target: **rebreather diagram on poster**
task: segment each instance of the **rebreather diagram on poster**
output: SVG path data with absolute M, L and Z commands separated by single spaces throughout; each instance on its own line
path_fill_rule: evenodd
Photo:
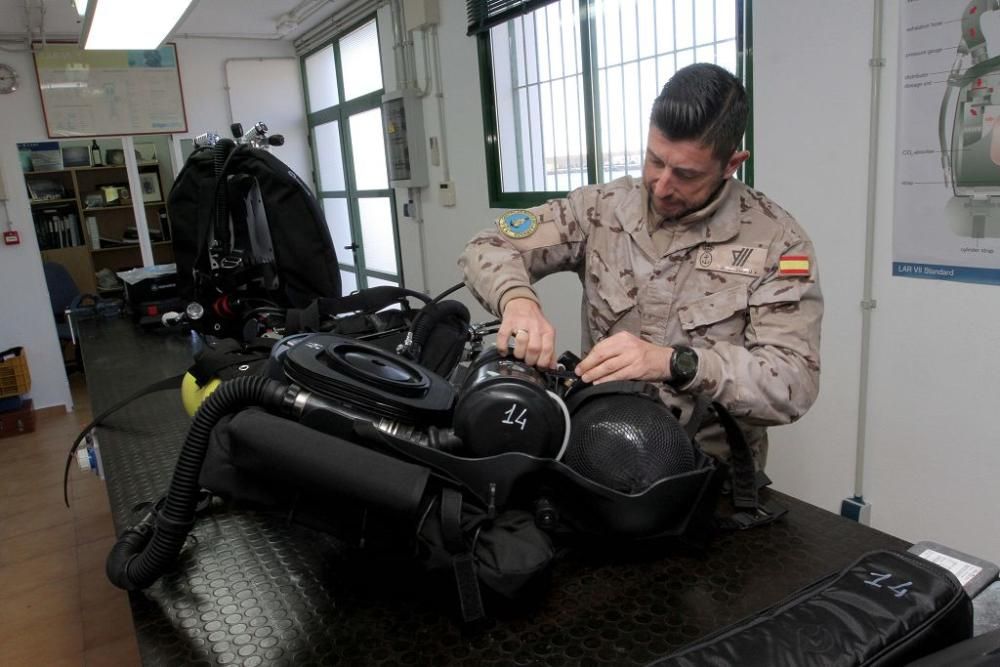
M 967 282 L 1000 284 L 1000 0 L 908 0 L 900 4 L 900 37 L 895 208 L 893 231 L 893 275 Z

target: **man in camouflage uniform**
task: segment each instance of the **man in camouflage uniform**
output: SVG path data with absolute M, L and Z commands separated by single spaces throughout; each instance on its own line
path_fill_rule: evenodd
M 502 215 L 497 226 L 474 237 L 460 259 L 468 285 L 487 309 L 503 317 L 496 344 L 503 351 L 513 336 L 515 357 L 546 368 L 554 365 L 554 333 L 530 285 L 551 272 L 576 271 L 584 284 L 582 360 L 576 370 L 583 380 L 596 383 L 632 379 L 660 383 L 663 402 L 681 409 L 681 422 L 687 421 L 698 395 L 723 404 L 739 420 L 762 468 L 766 452 L 766 426 L 795 422 L 818 396 L 820 328 L 823 307 L 813 246 L 805 232 L 789 214 L 763 195 L 731 177 L 750 154 L 738 149 L 746 126 L 748 109 L 745 90 L 736 78 L 717 65 L 695 64 L 679 71 L 664 87 L 653 107 L 641 182 L 627 176 L 605 184 L 585 186 L 538 207 Z M 698 438 L 707 453 L 724 457 L 728 454 L 720 425 L 711 422 Z

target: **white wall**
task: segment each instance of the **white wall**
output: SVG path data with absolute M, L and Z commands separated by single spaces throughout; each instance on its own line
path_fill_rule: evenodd
M 899 20 L 898 3 L 885 2 L 881 115 L 879 122 L 879 168 L 874 176 L 867 173 L 869 69 L 874 3 L 869 0 L 840 1 L 834 13 L 823 0 L 792 3 L 773 1 L 755 3 L 755 137 L 758 185 L 797 214 L 816 241 L 827 308 L 823 334 L 823 369 L 821 397 L 812 411 L 796 426 L 775 430 L 769 471 L 780 488 L 831 510 L 852 493 L 855 454 L 866 187 L 871 176 L 877 182 L 874 296 L 878 304 L 872 319 L 871 358 L 863 492 L 872 509 L 872 526 L 910 540 L 930 539 L 994 560 L 1000 560 L 1000 539 L 993 511 L 1000 501 L 1000 487 L 992 478 L 1000 466 L 1000 451 L 992 418 L 1000 383 L 996 349 L 1000 333 L 1000 312 L 990 306 L 1000 297 L 995 287 L 901 278 L 891 276 L 896 102 Z
M 7 194 L 6 211 L 21 236 L 21 244 L 16 246 L 0 245 L 0 349 L 21 345 L 25 347 L 32 380 L 31 396 L 36 409 L 56 405 L 71 405 L 71 399 L 43 272 L 26 191 L 21 173 L 16 146 L 17 142 L 46 140 L 46 134 L 31 54 L 4 52 L 4 61 L 16 69 L 20 78 L 19 90 L 0 97 L 0 164 Z M 0 220 L 5 230 L 7 220 Z
M 28 52 L 3 52 L 3 60 L 15 67 L 21 78 L 19 91 L 0 97 L 0 164 L 8 197 L 7 210 L 21 236 L 20 246 L 0 246 L 0 350 L 17 345 L 26 346 L 33 381 L 31 395 L 37 408 L 58 405 L 72 405 L 33 228 L 28 200 L 20 173 L 16 143 L 47 140 L 32 59 Z M 181 75 L 190 133 L 177 138 L 192 136 L 211 130 L 228 137 L 229 117 L 224 64 L 228 58 L 261 57 L 285 57 L 295 55 L 291 45 L 284 41 L 177 39 Z M 0 218 L 0 226 L 6 228 L 4 219 Z M 303 105 L 301 99 L 289 103 Z M 308 160 L 303 173 L 308 174 Z M 261 90 L 267 92 L 265 80 Z
M 755 185 L 791 211 L 808 230 L 816 244 L 826 305 L 822 344 L 822 389 L 816 405 L 798 424 L 772 430 L 768 470 L 778 488 L 834 512 L 854 490 L 866 204 L 873 0 L 839 0 L 834 11 L 829 0 L 760 0 L 754 3 L 754 121 Z M 990 482 L 1000 464 L 993 419 L 1000 376 L 995 350 L 1000 346 L 1000 309 L 990 307 L 1000 295 L 996 288 L 891 277 L 892 198 L 898 15 L 895 1 L 886 1 L 882 113 L 877 206 L 873 327 L 864 494 L 872 506 L 872 526 L 910 540 L 930 539 L 1000 562 L 1000 531 L 996 530 L 992 512 L 1000 503 L 1000 485 Z M 475 41 L 466 36 L 462 7 L 442 4 L 441 43 L 448 149 L 459 204 L 443 209 L 425 192 L 423 209 L 429 292 L 437 292 L 461 279 L 454 262 L 467 240 L 500 212 L 488 208 L 479 87 Z M 578 285 L 574 275 L 543 280 L 540 292 L 557 328 L 559 349 L 579 349 Z M 402 220 L 404 267 L 409 286 L 421 287 L 416 223 Z M 437 103 L 429 98 L 424 109 L 428 137 L 438 135 Z M 431 167 L 431 194 L 441 177 L 441 168 Z M 392 63 L 391 40 L 383 39 L 384 60 Z M 477 306 L 474 317 L 486 316 Z
M 844 0 L 831 12 L 830 3 L 817 0 L 789 3 L 772 0 L 754 3 L 754 153 L 755 185 L 790 211 L 803 224 L 815 243 L 825 304 L 822 338 L 821 395 L 812 410 L 796 425 L 772 430 L 768 470 L 778 488 L 837 512 L 840 500 L 853 494 L 858 391 L 866 208 L 871 45 L 873 0 Z M 889 261 L 879 259 L 878 270 L 888 270 Z

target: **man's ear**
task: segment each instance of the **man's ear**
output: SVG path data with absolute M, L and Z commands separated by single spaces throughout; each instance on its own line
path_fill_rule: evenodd
M 750 151 L 735 151 L 727 162 L 724 168 L 724 179 L 727 179 L 733 176 L 741 164 L 742 165 L 750 156 Z

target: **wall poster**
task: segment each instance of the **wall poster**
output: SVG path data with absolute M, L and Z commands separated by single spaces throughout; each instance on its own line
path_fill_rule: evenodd
M 910 0 L 900 3 L 900 42 L 897 116 L 895 206 L 893 233 L 893 275 L 977 283 L 1000 284 L 1000 26 L 1000 12 L 992 12 L 993 0 Z
M 33 52 L 48 135 L 52 138 L 176 133 L 188 131 L 175 44 L 166 44 L 154 51 L 84 51 L 76 44 L 48 44 Z

